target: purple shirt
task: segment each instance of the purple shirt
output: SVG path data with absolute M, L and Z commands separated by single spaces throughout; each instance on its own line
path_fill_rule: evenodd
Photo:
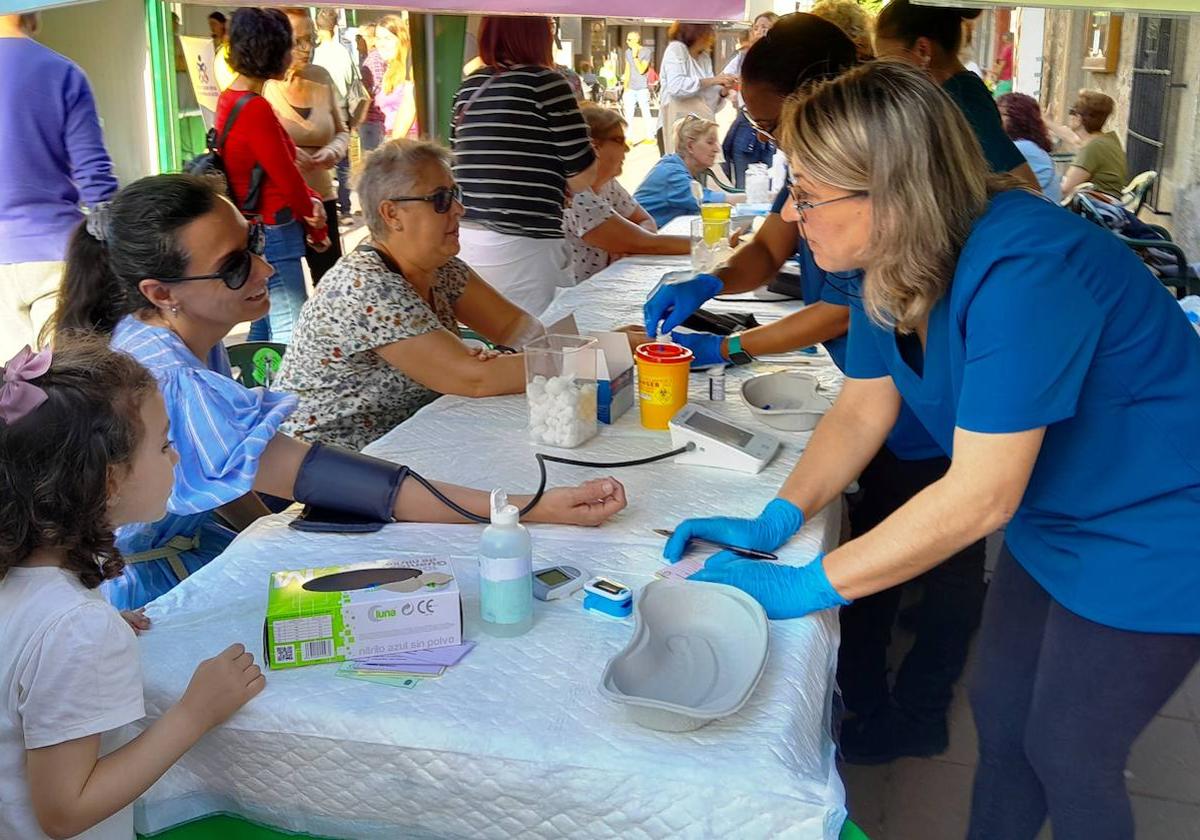
M 387 64 L 376 50 L 371 50 L 367 55 L 361 66 L 361 77 L 364 84 L 371 96 L 371 103 L 363 122 L 378 123 L 385 123 L 385 116 L 374 100 L 382 91 L 383 78 L 387 69 Z
M 80 205 L 93 205 L 110 197 L 119 188 L 104 143 L 91 90 L 83 71 L 63 56 L 28 38 L 0 38 L 0 147 L 6 151 L 4 189 L 0 190 L 0 264 L 63 260 L 70 234 L 83 218 Z

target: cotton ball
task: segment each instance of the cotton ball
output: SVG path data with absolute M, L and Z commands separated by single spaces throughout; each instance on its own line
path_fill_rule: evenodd
M 563 392 L 565 387 L 565 383 L 561 377 L 553 377 L 547 381 L 546 386 L 545 385 L 547 393 L 553 396 L 557 396 Z

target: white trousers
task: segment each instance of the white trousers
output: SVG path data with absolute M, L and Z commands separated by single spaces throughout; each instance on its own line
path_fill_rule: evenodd
M 43 261 L 8 264 L 0 264 L 0 365 L 4 364 L 26 345 L 37 350 L 39 333 L 53 314 L 57 303 L 57 294 L 62 278 L 64 263 L 60 261 Z
M 626 89 L 623 94 L 623 108 L 625 120 L 630 130 L 629 143 L 635 144 L 647 138 L 654 139 L 655 123 L 651 120 L 650 101 L 650 92 L 648 88 L 637 90 Z M 640 106 L 641 119 L 641 132 L 636 130 L 634 121 L 635 109 Z
M 464 225 L 460 229 L 460 257 L 483 279 L 513 303 L 536 317 L 541 315 L 553 300 L 557 286 L 574 286 L 570 248 L 564 239 L 535 239 L 499 233 L 486 229 Z

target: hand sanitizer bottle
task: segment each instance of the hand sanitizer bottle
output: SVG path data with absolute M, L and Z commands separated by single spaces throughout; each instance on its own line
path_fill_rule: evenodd
M 516 506 L 508 504 L 506 494 L 499 490 L 494 490 L 491 495 L 491 524 L 484 530 L 479 547 L 480 577 L 480 606 L 483 631 L 495 636 L 510 637 L 522 635 L 531 628 L 533 615 L 532 557 L 530 537 L 526 529 L 519 524 L 519 512 Z

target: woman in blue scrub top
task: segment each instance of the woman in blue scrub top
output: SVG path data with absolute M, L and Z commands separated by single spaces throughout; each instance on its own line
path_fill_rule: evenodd
M 915 641 L 889 687 L 887 655 L 902 594 L 900 585 L 861 599 L 841 612 L 837 678 L 843 702 L 850 715 L 841 725 L 841 753 L 846 762 L 876 764 L 904 756 L 932 756 L 948 748 L 948 710 L 965 664 L 971 638 L 980 621 L 984 596 L 984 542 L 979 539 L 919 578 L 922 597 L 915 609 Z M 772 280 L 787 258 L 795 258 L 800 268 L 804 310 L 739 335 L 742 350 L 753 356 L 781 353 L 822 342 L 837 366 L 844 371 L 851 302 L 857 297 L 860 272 L 824 272 L 795 224 L 780 217 L 789 196 L 785 188 L 752 240 L 712 275 L 700 275 L 684 283 L 662 287 L 645 306 L 648 333 L 670 330 L 713 294 L 745 292 Z M 746 116 L 767 136 L 776 130 L 786 98 L 801 86 L 845 71 L 856 64 L 856 47 L 837 26 L 814 15 L 798 13 L 786 16 L 749 50 L 741 67 Z M 859 492 L 848 498 L 851 534 L 864 534 L 946 472 L 951 462 L 908 407 L 904 407 L 886 442 L 858 478 Z M 673 339 L 693 349 L 699 366 L 731 363 L 730 339 L 710 334 L 676 332 Z
M 830 271 L 865 266 L 861 306 L 853 307 L 845 387 L 775 500 L 754 520 L 692 520 L 677 528 L 676 538 L 703 537 L 774 550 L 839 493 L 881 447 L 904 401 L 912 408 L 953 463 L 948 472 L 873 529 L 801 568 L 748 560 L 723 552 L 709 559 L 696 578 L 738 586 L 758 599 L 773 619 L 793 618 L 856 600 L 921 574 L 964 546 L 1006 525 L 1006 543 L 989 590 L 970 694 L 980 745 L 969 833 L 976 840 L 1035 837 L 1048 815 L 1056 838 L 1132 838 L 1135 832 L 1122 769 L 1133 741 L 1200 658 L 1200 437 L 1200 343 L 1180 309 L 1134 254 L 1117 239 L 1003 178 L 989 178 L 985 160 L 959 110 L 919 70 L 882 61 L 850 72 L 800 98 L 785 114 L 782 145 L 792 161 L 793 209 L 819 265 Z M 904 126 L 911 143 L 872 143 Z
M 1040 189 L 1037 178 L 1024 156 L 1005 132 L 998 109 L 992 95 L 979 76 L 965 67 L 960 59 L 964 21 L 976 18 L 982 13 L 980 9 L 960 9 L 918 5 L 908 0 L 892 0 L 880 13 L 875 23 L 874 44 L 876 57 L 903 60 L 926 71 L 958 105 L 981 145 L 985 159 L 994 173 L 1007 172 L 1022 180 L 1031 188 Z

